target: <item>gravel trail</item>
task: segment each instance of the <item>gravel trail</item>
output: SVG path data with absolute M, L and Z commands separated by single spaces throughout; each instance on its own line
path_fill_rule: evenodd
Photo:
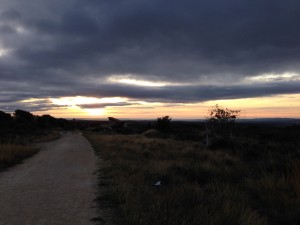
M 59 140 L 41 144 L 41 151 L 36 155 L 28 159 L 23 163 L 13 167 L 7 171 L 0 172 L 0 225 L 86 225 L 95 224 L 90 220 L 95 217 L 97 211 L 95 203 L 93 202 L 96 197 L 96 157 L 88 141 L 78 132 L 65 132 Z

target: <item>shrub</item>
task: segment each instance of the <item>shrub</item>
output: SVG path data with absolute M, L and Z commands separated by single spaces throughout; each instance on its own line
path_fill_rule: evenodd
M 142 135 L 149 138 L 159 138 L 163 136 L 162 133 L 155 129 L 150 129 L 146 131 L 142 134 Z
M 173 119 L 169 116 L 165 116 L 163 117 L 158 117 L 156 122 L 157 122 L 156 126 L 159 131 L 165 132 L 170 130 L 171 119 Z
M 226 140 L 224 141 L 228 141 L 231 139 L 232 135 L 232 127 L 234 123 L 238 117 L 241 111 L 242 110 L 233 110 L 226 108 L 224 108 L 218 105 L 215 105 L 214 107 L 209 110 L 209 115 L 206 120 L 206 129 L 207 141 L 207 145 L 209 145 L 211 141 L 210 139 L 214 139 L 217 137 L 215 136 L 220 136 Z

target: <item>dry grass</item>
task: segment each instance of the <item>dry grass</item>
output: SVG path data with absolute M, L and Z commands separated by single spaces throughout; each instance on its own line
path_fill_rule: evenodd
M 166 225 L 199 224 L 222 224 L 227 225 L 241 224 L 245 225 L 290 224 L 299 224 L 300 218 L 300 201 L 296 195 L 299 191 L 299 162 L 294 162 L 290 174 L 287 174 L 288 160 L 284 167 L 280 167 L 282 158 L 275 154 L 255 161 L 248 162 L 243 159 L 245 153 L 231 152 L 222 149 L 212 150 L 205 149 L 200 143 L 160 139 L 149 139 L 142 136 L 104 135 L 87 135 L 100 155 L 105 161 L 110 163 L 108 170 L 113 179 L 111 200 L 118 204 L 122 217 L 120 224 L 138 225 L 162 224 Z M 160 188 L 153 185 L 158 181 L 162 181 Z
M 60 137 L 60 133 L 57 131 L 51 131 L 53 132 L 48 132 L 43 134 L 18 137 L 9 141 L 7 140 L 3 143 L 0 142 L 0 170 L 8 167 L 20 162 L 25 158 L 29 157 L 38 152 L 38 148 L 32 147 L 31 143 L 35 143 L 51 141 L 58 139 Z
M 30 156 L 34 154 L 39 150 L 35 148 L 34 147 L 21 145 L 13 144 L 1 144 L 0 142 L 0 169 L 19 162 L 23 159 Z
M 42 142 L 46 142 L 56 140 L 60 138 L 60 133 L 57 131 L 51 131 L 53 132 L 49 132 L 43 135 L 38 136 L 34 136 L 32 139 L 32 141 L 37 143 Z
M 121 218 L 120 225 L 144 225 L 148 224 L 163 225 L 207 225 L 235 225 L 300 224 L 300 165 L 299 161 L 291 163 L 289 156 L 290 152 L 285 151 L 279 146 L 274 146 L 270 149 L 267 145 L 265 152 L 255 149 L 257 145 L 246 147 L 241 150 L 249 153 L 220 149 L 210 150 L 205 148 L 198 142 L 191 142 L 149 138 L 137 135 L 100 135 L 91 134 L 87 136 L 102 159 L 109 163 L 107 170 L 113 181 L 110 190 L 109 199 L 119 206 Z M 255 156 L 255 160 L 244 159 L 248 155 Z M 157 188 L 154 184 L 160 180 L 162 185 Z
M 290 181 L 293 185 L 293 187 L 297 194 L 300 199 L 300 160 L 298 159 L 294 159 L 290 161 L 291 168 L 291 172 L 290 179 L 291 179 Z

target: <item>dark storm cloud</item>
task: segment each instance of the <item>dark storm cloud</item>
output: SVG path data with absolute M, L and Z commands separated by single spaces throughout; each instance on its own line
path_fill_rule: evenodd
M 0 14 L 0 19 L 6 21 L 15 21 L 20 19 L 21 18 L 20 14 L 17 10 L 13 9 L 9 9 L 4 11 Z
M 19 20 L 20 22 L 21 17 L 19 12 L 13 9 L 9 9 L 1 13 L 1 10 L 0 13 L 0 34 L 12 34 L 16 32 L 16 31 L 14 28 L 14 27 Z
M 4 107 L 0 106 L 0 111 L 8 112 L 11 113 L 15 111 L 17 109 L 19 109 L 31 112 L 39 111 L 42 112 L 42 111 L 55 110 L 65 108 L 65 107 L 48 104 L 42 105 L 33 105 L 26 103 L 18 103 L 14 104 L 11 104 L 7 106 Z
M 16 101 L 13 99 L 9 99 L 9 101 L 4 99 L 0 98 L 0 111 L 13 112 L 17 109 L 20 109 L 28 111 L 45 111 L 59 109 L 66 107 L 67 106 L 60 106 L 52 104 L 49 100 L 39 100 L 32 102 L 22 102 Z
M 222 99 L 230 99 L 243 98 L 260 97 L 281 94 L 288 94 L 299 93 L 300 82 L 289 82 L 279 83 L 273 82 L 275 83 L 264 83 L 253 85 L 239 85 L 217 86 L 213 85 L 203 86 L 199 85 L 179 86 L 169 86 L 156 88 L 136 87 L 131 87 L 116 85 L 106 85 L 98 89 L 86 87 L 86 90 L 82 90 L 81 95 L 91 94 L 96 97 L 108 97 L 113 95 L 131 98 L 144 99 L 154 102 L 188 103 L 202 102 L 204 101 Z
M 0 53 L 0 93 L 4 95 L 2 103 L 6 103 L 8 98 L 17 101 L 28 98 L 43 98 L 79 95 L 105 97 L 122 96 L 150 101 L 179 102 L 192 102 L 216 99 L 251 97 L 300 92 L 298 84 L 284 81 L 266 84 L 261 83 L 233 86 L 231 81 L 242 82 L 244 78 L 269 73 L 282 73 L 289 72 L 300 73 L 300 28 L 300 2 L 296 0 L 283 1 L 279 0 L 243 0 L 237 1 L 209 0 L 166 0 L 138 1 L 132 0 L 90 1 L 68 0 L 64 1 L 30 0 L 25 2 L 16 0 L 3 0 L 0 4 L 0 49 L 7 49 L 9 53 Z M 161 80 L 171 82 L 197 82 L 201 84 L 190 86 L 170 86 L 159 88 L 131 87 L 106 82 L 107 76 L 130 74 L 140 80 Z

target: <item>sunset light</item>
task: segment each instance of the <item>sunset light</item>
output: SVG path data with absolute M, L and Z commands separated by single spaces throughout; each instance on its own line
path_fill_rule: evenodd
M 104 115 L 105 110 L 101 108 L 96 108 L 98 109 L 84 109 L 84 110 L 87 114 L 87 115 L 99 117 L 103 117 Z
M 122 78 L 122 76 L 118 77 L 119 76 L 115 77 L 113 76 L 107 80 L 110 82 L 119 83 L 123 84 L 139 86 L 158 87 L 162 87 L 170 84 L 171 83 L 161 82 L 156 82 L 152 81 L 140 80 L 128 78 Z
M 281 74 L 268 74 L 256 76 L 250 77 L 246 80 L 257 82 L 264 82 L 281 81 L 299 81 L 300 79 L 300 74 L 296 73 L 285 73 Z
M 241 118 L 300 118 L 299 114 L 300 108 L 300 94 L 292 94 L 288 95 L 278 95 L 267 97 L 239 99 L 216 100 L 194 103 L 182 103 L 178 104 L 158 102 L 148 102 L 119 97 L 109 98 L 99 98 L 78 96 L 74 97 L 43 99 L 28 99 L 21 102 L 34 106 L 36 106 L 43 101 L 50 101 L 53 105 L 53 109 L 49 108 L 49 110 L 37 112 L 39 114 L 49 113 L 59 117 L 78 118 L 94 118 L 101 119 L 112 116 L 129 119 L 133 118 L 144 119 L 152 119 L 164 115 L 172 115 L 173 118 L 178 120 L 183 119 L 202 119 L 207 117 L 209 108 L 217 104 L 231 108 L 242 110 Z
M 300 118 L 299 96 L 300 92 L 299 42 L 300 36 L 296 14 L 290 11 L 295 6 L 285 7 L 283 2 L 273 5 L 281 5 L 274 12 L 264 4 L 256 2 L 248 8 L 249 3 L 244 0 L 238 3 L 218 4 L 204 0 L 199 1 L 175 2 L 169 5 L 163 1 L 156 1 L 150 4 L 142 2 L 138 4 L 133 1 L 103 1 L 54 1 L 42 0 L 37 3 L 8 0 L 0 3 L 0 110 L 12 113 L 17 109 L 27 110 L 38 115 L 49 114 L 64 118 L 84 118 L 101 119 L 111 116 L 130 119 L 152 119 L 166 114 L 178 119 L 197 119 L 205 118 L 208 109 L 214 105 L 219 104 L 229 108 L 241 109 L 243 118 Z M 282 12 L 279 18 L 275 12 Z M 259 14 L 256 9 L 262 9 Z
M 74 97 L 70 97 L 54 98 L 50 98 L 50 100 L 53 104 L 63 106 L 73 106 L 93 104 L 100 103 L 114 103 L 123 102 L 127 100 L 127 98 L 118 97 L 106 98 L 85 97 L 82 96 L 78 96 Z

